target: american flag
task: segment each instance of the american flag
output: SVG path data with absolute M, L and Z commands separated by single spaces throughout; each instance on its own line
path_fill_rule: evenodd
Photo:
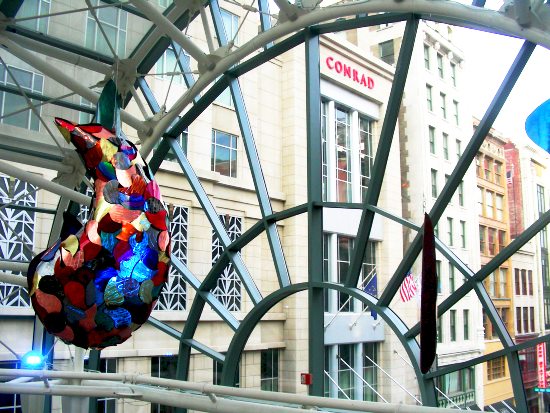
M 404 280 L 399 289 L 399 293 L 402 301 L 407 302 L 411 300 L 417 293 L 417 287 L 411 272 L 409 270 Z
M 506 180 L 507 184 L 512 184 L 512 178 L 513 172 L 512 170 L 508 170 L 507 172 L 506 170 Z

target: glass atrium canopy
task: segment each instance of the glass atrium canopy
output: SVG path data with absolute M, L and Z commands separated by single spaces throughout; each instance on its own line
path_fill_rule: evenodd
M 437 224 L 535 47 L 550 47 L 550 7 L 542 0 L 516 0 L 501 8 L 490 8 L 493 3 L 477 0 L 470 3 L 442 0 L 387 0 L 351 1 L 303 0 L 290 3 L 285 0 L 235 1 L 231 0 L 151 1 L 86 0 L 58 3 L 45 0 L 0 0 L 0 11 L 4 17 L 0 35 L 2 70 L 14 79 L 0 85 L 2 91 L 23 97 L 15 111 L 45 103 L 91 115 L 105 81 L 114 79 L 126 105 L 121 115 L 124 130 L 135 141 L 154 174 L 166 156 L 175 156 L 188 183 L 224 249 L 219 261 L 201 281 L 175 256 L 172 264 L 196 293 L 182 332 L 154 318 L 148 323 L 179 341 L 177 380 L 187 380 L 191 351 L 198 351 L 223 364 L 221 383 L 232 386 L 242 351 L 255 326 L 273 306 L 289 296 L 304 291 L 308 293 L 309 371 L 314 377 L 323 378 L 324 347 L 323 332 L 323 290 L 335 290 L 349 295 L 376 310 L 401 343 L 414 369 L 424 406 L 438 406 L 434 382 L 440 376 L 502 356 L 507 357 L 516 406 L 527 406 L 518 356 L 518 351 L 548 340 L 546 335 L 515 345 L 485 290 L 483 280 L 548 224 L 550 215 L 546 212 L 478 272 L 474 272 L 439 241 L 438 248 L 468 280 L 438 307 L 438 315 L 444 314 L 465 295 L 474 290 L 497 332 L 503 348 L 497 352 L 421 374 L 419 367 L 418 324 L 407 326 L 392 309 L 391 302 L 421 250 L 421 235 L 416 236 L 379 297 L 373 297 L 356 286 L 375 214 L 394 221 L 420 234 L 422 227 L 378 208 L 378 201 L 413 50 L 419 20 L 439 22 L 518 38 L 526 41 L 429 214 Z M 347 275 L 341 283 L 328 282 L 322 278 L 322 209 L 321 180 L 319 36 L 323 34 L 402 21 L 406 23 L 368 191 L 361 204 L 336 206 L 361 209 L 361 221 Z M 275 212 L 272 207 L 239 79 L 272 59 L 303 44 L 306 49 L 308 202 Z M 218 215 L 178 137 L 229 87 L 262 219 L 236 239 L 230 238 L 226 224 Z M 71 176 L 51 182 L 0 160 L 0 172 L 59 195 L 61 200 L 55 210 L 50 240 L 56 240 L 61 224 L 61 212 L 73 205 L 89 205 L 90 197 L 77 189 L 86 178 L 71 150 L 43 123 L 50 140 L 33 143 L 0 138 L 1 159 L 45 168 Z M 306 282 L 292 282 L 281 244 L 277 222 L 303 214 L 308 216 L 308 274 Z M 279 288 L 264 295 L 240 257 L 240 251 L 261 234 L 266 234 Z M 254 307 L 240 322 L 211 293 L 222 269 L 231 261 Z M 197 340 L 195 334 L 205 305 L 211 306 L 234 334 L 227 353 L 222 354 Z M 244 10 L 244 18 L 259 19 L 258 35 L 249 38 L 241 34 L 242 21 L 237 25 L 220 12 L 225 3 Z M 16 58 L 44 76 L 30 81 L 10 68 Z M 169 87 L 156 96 L 147 80 L 154 76 L 169 77 Z M 33 341 L 38 348 L 51 348 L 52 338 L 38 328 Z M 45 78 L 57 83 L 63 95 L 50 95 L 37 85 Z M 1 256 L 4 271 L 26 271 L 26 259 L 16 263 Z M 323 379 L 317 379 L 310 387 L 311 396 L 323 396 Z M 188 34 L 190 25 L 200 26 L 204 34 L 200 39 Z M 15 275 L 4 273 L 0 280 L 25 286 Z M 62 71 L 55 62 L 71 64 L 74 70 Z M 190 408 L 174 396 L 173 406 Z M 75 27 L 76 16 L 80 16 L 87 25 Z M 351 410 L 352 405 L 323 406 Z M 86 30 L 101 31 L 83 37 Z M 168 387 L 177 388 L 174 383 L 162 383 Z

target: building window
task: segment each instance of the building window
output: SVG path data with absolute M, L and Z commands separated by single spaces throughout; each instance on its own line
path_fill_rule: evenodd
M 461 181 L 458 186 L 458 202 L 460 206 L 464 206 L 464 185 L 463 181 Z
M 2 259 L 11 261 L 28 262 L 33 258 L 33 252 L 35 237 L 35 212 L 30 209 L 21 209 L 17 207 L 28 207 L 32 208 L 37 206 L 37 196 L 36 192 L 38 188 L 26 182 L 0 174 L 0 202 L 5 205 L 12 203 L 15 208 L 8 207 L 0 209 L 0 250 Z M 0 283 L 0 306 L 11 307 L 26 307 L 30 306 L 30 300 L 26 289 L 21 289 L 15 285 Z
M 22 4 L 16 16 L 18 18 L 31 17 L 41 15 L 45 15 L 50 13 L 51 0 L 25 0 Z M 17 22 L 17 25 L 45 34 L 48 32 L 49 17 L 44 17 L 42 18 L 33 19 Z
M 30 109 L 24 96 L 1 91 L 0 94 L 0 112 L 2 117 L 1 122 L 6 124 L 36 131 L 40 130 L 40 124 L 39 117 Z M 21 69 L 8 65 L 10 74 L 3 65 L 0 68 L 0 83 L 9 86 L 17 87 L 17 83 L 25 92 L 33 92 L 41 94 L 43 90 L 44 76 L 30 71 Z M 38 113 L 40 113 L 40 107 L 36 107 Z M 37 101 L 31 100 L 36 105 Z M 11 76 L 15 77 L 15 81 Z
M 437 293 L 440 294 L 442 293 L 441 273 L 441 262 L 440 260 L 436 260 L 436 274 L 438 275 L 437 280 Z
M 465 340 L 469 340 L 469 310 L 465 309 L 464 311 L 463 309 L 463 339 Z
M 506 372 L 505 365 L 505 358 L 506 357 L 503 356 L 487 361 L 487 380 L 493 380 L 505 377 Z
M 521 286 L 520 288 L 521 283 L 521 279 L 520 270 L 516 268 L 515 271 L 514 279 L 515 283 L 515 294 L 517 295 L 521 295 Z
M 369 186 L 370 182 L 372 167 L 374 162 L 373 141 L 373 136 L 374 122 L 366 117 L 359 115 L 359 137 L 361 178 L 361 200 L 363 199 Z
M 452 263 L 450 262 L 448 263 L 449 277 L 449 293 L 453 293 L 455 290 L 455 269 Z
M 425 69 L 430 70 L 431 63 L 430 58 L 430 49 L 428 45 L 424 45 L 424 57 Z
M 460 223 L 460 232 L 461 246 L 462 248 L 466 248 L 466 222 L 461 220 Z
M 486 227 L 480 225 L 479 229 L 480 245 L 480 253 L 484 255 L 486 254 Z
M 437 170 L 431 169 L 431 194 L 433 198 L 437 198 L 438 194 L 437 181 Z
M 127 26 L 127 12 L 115 7 L 103 7 L 95 10 L 99 22 L 108 39 L 108 44 L 93 15 L 87 11 L 87 21 L 85 43 L 85 47 L 100 53 L 109 56 L 113 55 L 109 46 L 110 44 L 119 57 L 125 57 Z M 98 0 L 91 0 L 92 6 L 99 6 L 101 2 Z
M 459 104 L 457 101 L 453 100 L 453 108 L 454 114 L 453 114 L 455 121 L 455 123 L 458 127 L 459 123 Z
M 342 345 L 338 345 L 338 381 L 338 385 L 342 391 L 338 393 L 338 398 L 344 398 L 355 399 L 355 378 L 354 373 L 352 370 L 355 363 L 355 359 L 354 344 L 344 344 Z M 341 393 L 345 393 L 345 395 Z
M 523 307 L 522 310 L 523 319 L 522 317 L 523 331 L 524 333 L 528 333 L 529 331 L 529 309 L 528 307 Z
M 454 236 L 453 231 L 453 218 L 448 217 L 447 219 L 448 225 L 448 240 L 449 246 L 453 246 L 453 240 Z
M 220 9 L 222 19 L 226 36 L 228 42 L 234 40 L 234 44 L 237 45 L 239 44 L 238 37 L 239 17 L 236 15 L 224 9 Z M 234 103 L 232 97 L 229 86 L 222 92 L 221 92 L 215 100 L 215 103 L 220 104 L 227 107 L 232 108 L 234 107 Z
M 386 63 L 392 65 L 395 63 L 395 59 L 394 48 L 393 40 L 389 40 L 379 44 L 379 51 L 380 59 L 384 61 Z
M 485 193 L 485 198 L 486 204 L 485 206 L 486 216 L 490 218 L 494 218 L 493 199 L 493 192 L 486 190 Z
M 261 373 L 260 384 L 261 390 L 272 391 L 278 391 L 279 387 L 279 349 L 269 349 L 261 351 L 261 364 L 260 369 Z
M 447 119 L 447 111 L 446 100 L 446 96 L 444 93 L 440 93 L 441 107 L 442 118 Z
M 530 328 L 530 332 L 535 332 L 535 320 L 534 311 L 534 307 L 529 307 Z
M 483 160 L 484 174 L 484 178 L 489 181 L 493 181 L 493 159 L 484 156 Z
M 188 209 L 184 207 L 170 204 L 168 208 L 170 216 L 171 250 L 171 255 L 177 258 L 185 265 L 187 265 L 187 242 L 188 236 L 187 232 L 188 224 Z M 162 310 L 183 311 L 186 307 L 186 283 L 182 276 L 177 270 L 174 265 L 170 265 L 169 272 L 168 283 L 160 295 L 155 310 Z
M 213 362 L 213 379 L 212 383 L 215 385 L 221 385 L 222 382 L 222 378 L 223 364 L 214 359 Z M 236 371 L 235 378 L 235 387 L 240 387 L 240 364 L 239 364 Z
M 321 130 L 322 152 L 322 195 L 323 201 L 328 201 L 328 171 L 327 148 L 327 140 L 328 120 L 329 102 L 325 100 L 321 102 Z
M 212 292 L 229 311 L 241 311 L 241 296 L 242 284 L 231 262 L 224 269 L 217 281 L 216 286 Z M 234 242 L 242 232 L 242 218 L 226 215 L 220 215 L 219 217 L 226 229 L 231 242 Z M 222 254 L 224 249 L 219 239 L 213 231 L 212 234 L 212 264 L 215 264 Z
M 377 353 L 378 347 L 377 343 L 367 342 L 362 343 L 362 349 L 363 379 L 372 387 L 370 387 L 363 383 L 363 401 L 378 401 L 376 393 L 371 388 L 377 389 L 377 367 L 373 364 L 378 362 L 378 358 Z
M 462 154 L 461 147 L 461 141 L 457 139 L 455 141 L 456 151 L 457 161 L 459 160 Z
M 343 236 L 337 236 L 337 283 L 344 283 L 349 268 L 351 252 L 353 247 L 353 241 L 351 238 Z M 351 312 L 353 308 L 353 303 L 349 295 L 338 291 L 338 310 L 342 312 Z
M 116 413 L 116 398 L 98 398 L 96 404 L 98 413 Z M 117 358 L 102 358 L 99 362 L 99 372 L 104 373 L 117 373 Z M 84 364 L 84 369 L 89 372 L 89 359 L 85 359 Z M 0 407 L 0 412 L 4 412 L 3 411 Z
M 449 155 L 448 138 L 448 134 L 444 133 L 442 133 L 443 149 L 443 155 L 445 160 L 449 160 Z
M 504 201 L 503 203 L 504 198 L 502 195 L 496 194 L 496 219 L 502 221 L 504 217 L 503 211 L 503 207 Z
M 451 72 L 450 74 L 453 86 L 455 86 L 455 88 L 457 84 L 456 71 L 456 64 L 451 62 L 450 65 Z
M 444 78 L 444 73 L 443 56 L 439 53 L 437 53 L 437 65 L 439 77 L 442 79 Z
M 175 51 L 172 47 L 168 47 L 161 56 L 157 62 L 155 70 L 157 78 L 170 81 L 176 84 L 184 84 L 184 78 L 177 60 L 180 56 L 176 55 Z M 180 49 L 182 54 L 186 53 L 182 50 L 184 49 Z
M 506 293 L 507 287 L 507 277 L 508 273 L 507 269 L 503 268 L 500 268 L 499 273 L 499 297 L 502 298 L 506 298 L 507 296 L 507 291 Z
M 336 107 L 335 110 L 336 115 L 335 120 L 336 142 L 335 140 L 336 160 L 336 183 L 337 201 L 342 202 L 351 202 L 352 179 L 351 176 L 351 114 L 347 109 L 340 107 Z
M 528 278 L 528 295 L 533 295 L 533 283 L 532 270 L 528 270 L 527 272 Z
M 498 230 L 498 252 L 500 252 L 506 245 L 506 232 L 502 230 Z
M 497 161 L 495 161 L 494 164 L 494 182 L 499 185 L 502 185 L 502 163 Z
M 233 177 L 237 177 L 237 136 L 216 130 L 212 129 L 212 134 L 211 170 L 218 172 L 222 175 Z
M 456 341 L 456 310 L 451 310 L 449 311 L 450 319 L 450 341 Z
M 429 137 L 429 141 L 430 153 L 435 154 L 436 150 L 435 137 L 435 128 L 431 126 L 428 127 Z
M 442 320 L 441 318 L 437 318 L 436 325 L 437 323 L 437 341 L 438 343 L 442 343 L 443 341 L 443 335 L 442 324 Z
M 545 189 L 541 185 L 537 185 L 537 203 L 539 216 L 542 215 L 545 211 Z
M 433 107 L 432 90 L 432 86 L 428 85 L 426 85 L 426 93 L 427 103 L 427 107 L 429 111 L 433 111 Z
M 488 252 L 491 256 L 496 254 L 496 229 L 494 228 L 488 228 Z
M 159 356 L 151 357 L 151 377 L 171 379 L 175 379 L 177 371 L 177 355 L 170 356 Z M 151 403 L 151 413 L 167 413 L 173 410 L 172 408 L 159 404 Z
M 484 191 L 481 187 L 477 187 L 478 203 L 478 214 L 481 216 L 485 215 L 484 214 L 483 195 Z
M 516 307 L 516 332 L 520 334 L 521 333 L 523 332 L 522 327 L 522 311 L 521 307 Z

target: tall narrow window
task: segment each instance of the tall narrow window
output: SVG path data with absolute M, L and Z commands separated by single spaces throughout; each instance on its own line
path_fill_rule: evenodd
M 442 343 L 443 341 L 443 335 L 442 324 L 442 320 L 441 318 L 437 318 L 437 341 L 438 343 Z
M 498 230 L 498 252 L 500 252 L 506 245 L 506 232 L 502 230 Z
M 504 201 L 503 203 L 504 198 L 502 195 L 498 194 L 496 194 L 496 219 L 502 221 L 504 217 L 503 211 L 503 207 Z
M 494 228 L 488 228 L 488 249 L 489 255 L 495 255 L 496 253 L 496 229 Z
M 184 84 L 184 78 L 182 74 L 180 74 L 181 71 L 178 62 L 178 58 L 181 57 L 177 55 L 172 47 L 168 47 L 161 56 L 157 62 L 155 69 L 156 73 L 156 77 L 162 79 L 172 82 L 176 84 Z M 184 53 L 183 49 L 181 49 L 181 53 Z
M 260 384 L 261 390 L 272 391 L 279 391 L 279 349 L 270 349 L 261 351 L 261 358 L 260 373 L 261 371 Z
M 343 283 L 348 271 L 350 263 L 350 257 L 353 246 L 353 241 L 351 238 L 343 236 L 338 236 L 337 239 L 337 279 L 339 283 Z M 342 312 L 350 312 L 353 308 L 353 300 L 350 299 L 350 296 L 341 292 L 338 292 L 338 310 Z
M 440 260 L 436 260 L 436 274 L 438 275 L 437 280 L 437 293 L 440 294 L 442 293 L 441 271 L 441 262 Z
M 451 310 L 449 311 L 450 319 L 450 341 L 456 341 L 456 310 Z
M 484 211 L 483 198 L 484 191 L 481 187 L 477 187 L 478 209 L 478 213 L 480 216 L 484 215 Z
M 465 309 L 464 311 L 463 309 L 463 339 L 465 340 L 469 340 L 469 310 Z
M 462 248 L 466 248 L 466 222 L 462 220 L 460 222 L 460 232 L 461 246 Z
M 50 14 L 51 0 L 25 0 L 22 4 L 16 16 L 18 18 L 31 17 L 41 15 L 45 15 Z M 46 34 L 48 33 L 49 16 L 41 18 L 19 21 L 17 25 Z
M 241 281 L 231 263 L 224 268 L 220 277 L 218 278 L 216 286 L 212 292 L 229 311 L 240 311 L 242 298 L 241 295 L 242 285 Z M 242 218 L 225 215 L 218 216 L 227 230 L 231 242 L 235 241 L 242 232 Z M 223 246 L 213 230 L 212 235 L 212 264 L 216 263 L 223 253 Z
M 379 51 L 380 59 L 384 61 L 386 63 L 392 65 L 395 63 L 395 56 L 393 40 L 389 40 L 379 44 Z
M 435 154 L 436 150 L 435 135 L 435 128 L 431 126 L 428 127 L 429 145 L 430 149 L 430 153 Z
M 519 334 L 523 333 L 522 326 L 522 316 L 521 307 L 516 307 L 516 333 L 520 333 Z
M 441 109 L 442 118 L 447 119 L 447 111 L 446 98 L 446 94 L 442 93 L 440 93 Z
M 373 142 L 373 134 L 374 122 L 366 117 L 359 115 L 359 138 L 360 156 L 361 178 L 361 199 L 363 199 L 366 193 L 366 191 L 370 183 L 371 172 L 374 161 Z
M 515 271 L 514 277 L 515 285 L 515 294 L 517 295 L 521 295 L 521 280 L 520 269 L 517 268 L 513 271 Z
M 447 219 L 448 227 L 448 240 L 449 246 L 453 246 L 453 240 L 454 236 L 453 231 L 453 218 L 448 217 Z
M 224 132 L 212 129 L 212 136 L 211 161 L 211 170 L 226 176 L 235 177 L 237 176 L 237 136 Z
M 323 202 L 328 200 L 328 171 L 327 148 L 327 133 L 329 125 L 328 120 L 328 114 L 329 102 L 325 101 L 322 101 L 321 106 L 321 129 L 322 151 L 322 192 Z
M 338 398 L 344 398 L 355 399 L 355 377 L 352 370 L 355 363 L 355 359 L 354 344 L 344 344 L 342 345 L 338 345 L 338 385 L 340 389 L 338 393 Z
M 500 268 L 499 271 L 499 297 L 502 298 L 506 298 L 507 296 L 507 280 L 508 270 L 504 268 Z
M 459 103 L 455 100 L 453 100 L 453 109 L 454 113 L 453 114 L 455 122 L 456 126 L 457 125 L 458 127 L 460 118 L 459 117 Z
M 459 160 L 462 154 L 461 147 L 461 141 L 457 139 L 455 141 L 456 152 L 457 160 Z
M 450 74 L 452 83 L 456 88 L 457 82 L 456 64 L 452 62 L 451 61 L 450 66 L 451 73 Z
M 494 182 L 499 185 L 502 185 L 502 168 L 503 170 L 502 164 L 501 162 L 495 161 L 494 164 Z
M 2 123 L 36 131 L 40 130 L 40 122 L 38 116 L 30 110 L 25 97 L 7 92 L 0 91 L 0 113 L 2 117 L 1 121 Z M 10 74 L 3 65 L 0 68 L 0 84 L 17 88 L 18 84 L 25 92 L 31 92 L 42 93 L 43 89 L 44 77 L 37 73 L 21 69 L 8 65 Z M 37 107 L 38 113 L 40 113 L 40 107 Z M 30 101 L 37 103 L 34 99 Z
M 493 192 L 489 191 L 485 191 L 486 208 L 486 216 L 490 218 L 494 218 L 494 208 L 493 199 L 494 195 Z
M 351 115 L 348 110 L 340 107 L 336 107 L 335 129 L 336 133 L 336 175 L 336 183 L 337 201 L 342 202 L 351 202 L 351 191 L 352 187 L 351 170 L 351 135 L 350 131 L 351 121 Z
M 455 290 L 455 270 L 454 265 L 450 262 L 448 263 L 449 277 L 449 293 L 453 293 Z
M 458 202 L 460 206 L 464 206 L 464 184 L 462 180 L 459 184 L 458 189 Z
M 433 198 L 437 198 L 438 194 L 437 179 L 437 170 L 431 169 L 431 194 Z
M 529 331 L 529 308 L 527 307 L 522 307 L 522 313 L 523 331 L 524 333 L 528 333 Z
M 432 90 L 432 86 L 428 85 L 426 85 L 426 91 L 427 107 L 429 111 L 433 111 L 433 105 Z
M 533 281 L 532 270 L 528 270 L 527 272 L 528 278 L 528 295 L 533 295 Z
M 444 133 L 442 133 L 442 134 L 442 138 L 443 152 L 443 156 L 445 160 L 448 160 L 449 158 L 448 136 L 448 134 Z
M 444 73 L 443 56 L 439 53 L 437 53 L 437 64 L 439 77 L 443 79 L 444 77 Z
M 362 344 L 363 356 L 363 379 L 370 385 L 363 384 L 363 401 L 378 401 L 377 396 L 373 389 L 377 389 L 378 385 L 377 375 L 378 369 L 374 363 L 378 363 L 378 355 L 377 357 L 378 343 L 366 342 Z
M 171 243 L 171 255 L 179 260 L 183 265 L 187 265 L 187 233 L 188 209 L 184 207 L 170 204 L 168 208 L 171 217 L 170 221 Z M 168 281 L 157 302 L 155 310 L 164 310 L 181 311 L 186 309 L 186 283 L 182 276 L 176 268 L 174 264 L 170 265 Z
M 529 311 L 530 327 L 530 332 L 535 332 L 535 322 L 534 307 L 529 307 Z
M 239 17 L 236 15 L 224 9 L 220 9 L 222 19 L 226 36 L 228 42 L 234 40 L 234 44 L 238 45 L 239 41 L 237 32 L 239 24 Z M 228 86 L 215 100 L 215 102 L 222 105 L 230 108 L 234 108 L 234 103 L 232 97 L 229 87 Z
M 430 58 L 430 48 L 429 46 L 425 44 L 424 47 L 424 57 L 425 69 L 430 70 L 431 63 Z
M 480 253 L 484 255 L 486 254 L 486 228 L 488 227 L 482 226 L 480 225 L 479 229 L 480 245 Z
M 127 12 L 115 7 L 96 8 L 96 13 L 103 30 L 106 34 L 108 41 L 106 40 L 93 15 L 89 11 L 87 15 L 86 38 L 85 43 L 86 47 L 100 53 L 112 57 L 112 53 L 109 44 L 112 46 L 118 57 L 125 57 L 127 26 Z M 91 0 L 92 6 L 99 6 L 105 3 L 98 0 Z
M 178 357 L 174 355 L 175 356 L 163 356 L 151 357 L 151 376 L 158 378 L 175 379 L 177 370 L 177 361 Z M 155 404 L 151 403 L 151 413 L 164 413 L 169 411 L 167 406 L 159 404 Z
M 213 362 L 213 378 L 212 383 L 215 385 L 221 385 L 222 380 L 221 382 L 223 368 L 223 364 L 214 359 Z M 240 364 L 237 366 L 237 370 L 235 376 L 235 387 L 240 387 Z M 163 412 L 158 412 L 161 413 L 165 413 Z
M 496 297 L 496 283 L 495 274 L 494 272 L 490 274 L 488 278 L 488 291 L 491 297 Z

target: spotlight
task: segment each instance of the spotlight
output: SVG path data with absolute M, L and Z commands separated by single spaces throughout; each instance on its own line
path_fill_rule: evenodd
M 44 365 L 44 356 L 40 353 L 36 351 L 30 351 L 24 355 L 21 359 L 21 364 L 23 368 L 32 369 L 41 369 Z

